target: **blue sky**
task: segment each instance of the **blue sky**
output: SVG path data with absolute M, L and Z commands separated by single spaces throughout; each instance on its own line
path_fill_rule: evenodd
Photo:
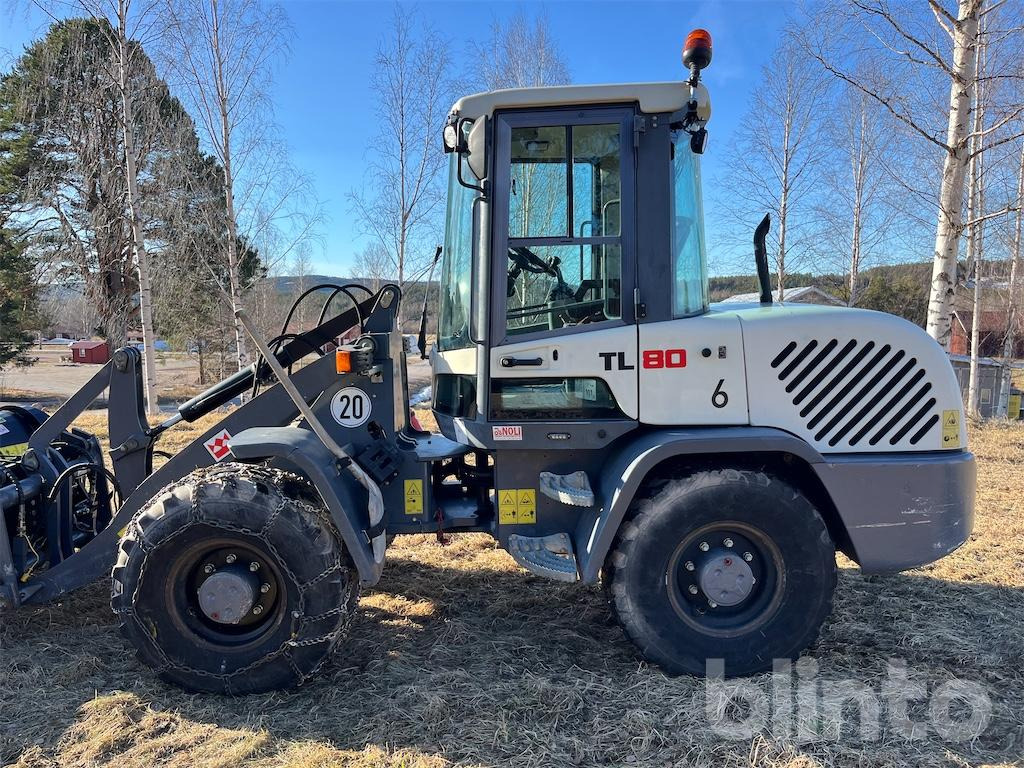
M 697 25 L 710 29 L 714 44 L 714 61 L 703 77 L 711 92 L 713 109 L 709 147 L 702 163 L 705 186 L 720 174 L 731 135 L 747 106 L 748 96 L 777 41 L 778 33 L 793 3 L 768 0 L 729 0 L 721 2 L 539 2 L 419 2 L 416 7 L 450 42 L 456 53 L 470 41 L 485 39 L 492 21 L 512 15 L 520 8 L 529 13 L 545 13 L 576 83 L 598 83 L 684 79 L 679 50 L 688 31 Z M 284 1 L 295 32 L 290 58 L 279 69 L 275 84 L 275 114 L 294 163 L 311 177 L 328 216 L 322 227 L 323 243 L 313 249 L 314 270 L 327 274 L 347 275 L 353 254 L 364 245 L 346 199 L 346 193 L 363 185 L 366 148 L 371 136 L 372 97 L 367 81 L 379 41 L 386 35 L 394 6 L 391 2 L 324 0 Z M 45 32 L 48 20 L 36 10 L 24 9 L 0 16 L 0 63 L 5 69 L 29 41 Z M 466 55 L 456 56 L 461 66 L 472 66 Z M 709 243 L 714 246 L 715 231 L 708 229 Z

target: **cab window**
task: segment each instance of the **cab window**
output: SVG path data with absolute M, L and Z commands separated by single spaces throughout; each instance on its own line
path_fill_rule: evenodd
M 510 130 L 507 250 L 506 331 L 509 336 L 546 331 L 617 319 L 621 316 L 622 272 L 622 122 L 534 126 L 514 125 Z
M 452 153 L 450 159 L 445 238 L 440 286 L 441 290 L 437 346 L 442 352 L 471 346 L 469 331 L 469 320 L 473 246 L 473 206 L 476 192 L 458 182 L 458 154 Z
M 672 167 L 671 171 L 672 215 L 671 249 L 674 276 L 673 295 L 673 315 L 679 317 L 703 313 L 708 306 L 707 281 L 707 266 L 704 237 L 699 158 L 689 147 L 689 135 L 679 130 L 673 136 L 671 155 Z

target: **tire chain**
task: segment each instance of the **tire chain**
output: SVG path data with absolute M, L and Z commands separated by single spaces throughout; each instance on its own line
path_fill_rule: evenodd
M 232 680 L 280 656 L 284 656 L 296 675 L 296 686 L 300 686 L 319 673 L 331 656 L 331 648 L 309 672 L 303 673 L 296 665 L 289 652 L 293 649 L 313 646 L 324 643 L 333 646 L 347 631 L 352 618 L 347 602 L 318 616 L 305 617 L 305 591 L 334 573 L 345 569 L 339 558 L 322 573 L 305 583 L 300 583 L 273 546 L 266 538 L 266 533 L 290 501 L 322 521 L 340 543 L 344 544 L 326 510 L 300 499 L 285 496 L 281 486 L 284 481 L 300 483 L 315 493 L 315 489 L 302 476 L 259 465 L 233 465 L 231 469 L 222 465 L 204 473 L 194 474 L 186 483 L 192 487 L 192 505 L 189 516 L 190 522 L 173 532 L 166 540 L 171 540 L 194 526 L 205 522 L 198 517 L 198 489 L 205 484 L 218 481 L 236 486 L 239 478 L 275 487 L 282 498 L 267 522 L 259 531 L 218 521 L 217 528 L 257 537 L 277 559 L 280 566 L 299 589 L 299 608 L 291 613 L 292 621 L 298 620 L 292 631 L 293 639 L 307 624 L 337 615 L 343 617 L 337 628 L 326 634 L 303 640 L 292 639 L 243 667 L 227 674 L 213 673 L 173 661 L 156 642 L 151 643 L 163 662 L 156 672 L 172 669 L 189 674 L 221 680 L 230 694 Z M 113 608 L 123 621 L 126 615 L 145 636 L 151 633 L 131 608 Z M 135 542 L 145 553 L 149 553 L 139 521 L 144 512 L 139 512 L 130 524 L 136 533 Z M 178 481 L 163 488 L 142 509 L 148 510 L 152 502 L 181 485 Z M 132 604 L 143 581 L 148 558 L 144 558 Z

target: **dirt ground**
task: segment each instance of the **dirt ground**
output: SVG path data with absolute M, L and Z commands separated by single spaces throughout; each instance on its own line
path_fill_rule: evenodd
M 0 399 L 13 395 L 22 396 L 27 393 L 63 400 L 75 392 L 93 376 L 101 365 L 68 362 L 63 359 L 70 355 L 70 350 L 64 346 L 45 345 L 42 349 L 36 347 L 27 354 L 36 361 L 32 365 L 0 371 Z M 198 367 L 193 359 L 181 353 L 157 353 L 157 372 L 159 393 L 164 396 L 197 391 Z
M 979 459 L 978 517 L 974 533 L 962 550 L 932 566 L 889 577 L 865 577 L 843 561 L 833 617 L 799 672 L 822 687 L 845 680 L 878 697 L 895 669 L 903 669 L 926 693 L 908 711 L 922 725 L 905 732 L 885 706 L 876 735 L 813 713 L 798 719 L 802 732 L 774 722 L 742 738 L 725 737 L 710 721 L 714 702 L 699 679 L 669 677 L 639 661 L 611 617 L 600 589 L 558 584 L 528 575 L 483 535 L 462 535 L 443 548 L 432 537 L 398 537 L 381 584 L 363 594 L 360 616 L 324 675 L 295 692 L 239 698 L 189 695 L 159 682 L 135 660 L 117 633 L 103 583 L 54 604 L 0 617 L 0 764 L 31 768 L 50 766 L 109 766 L 119 768 L 166 766 L 332 766 L 430 768 L 449 766 L 790 766 L 940 766 L 1024 765 L 1024 427 L 991 425 L 972 429 L 972 447 Z M 991 705 L 981 735 L 963 741 L 928 726 L 938 691 L 955 679 L 976 685 Z M 753 687 L 768 691 L 770 675 L 750 679 Z
M 41 349 L 35 348 L 28 355 L 36 360 L 31 366 L 0 370 L 0 400 L 28 400 L 61 401 L 73 394 L 97 372 L 99 365 L 72 363 L 61 359 L 70 354 L 67 347 L 46 345 Z M 205 388 L 198 385 L 198 366 L 194 358 L 181 353 L 157 353 L 157 385 L 159 401 L 164 404 L 188 399 Z M 408 366 L 411 393 L 415 394 L 430 383 L 429 363 L 410 355 Z

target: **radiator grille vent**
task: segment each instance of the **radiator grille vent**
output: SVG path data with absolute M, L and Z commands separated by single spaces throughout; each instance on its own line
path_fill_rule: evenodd
M 935 397 L 929 396 L 932 388 L 924 369 L 902 349 L 894 349 L 888 344 L 831 339 L 826 342 L 811 340 L 802 346 L 791 340 L 770 363 L 816 442 L 826 441 L 832 448 L 844 442 L 849 446 L 867 445 L 874 446 L 886 439 L 892 446 L 908 438 L 911 445 L 917 445 L 939 422 Z

